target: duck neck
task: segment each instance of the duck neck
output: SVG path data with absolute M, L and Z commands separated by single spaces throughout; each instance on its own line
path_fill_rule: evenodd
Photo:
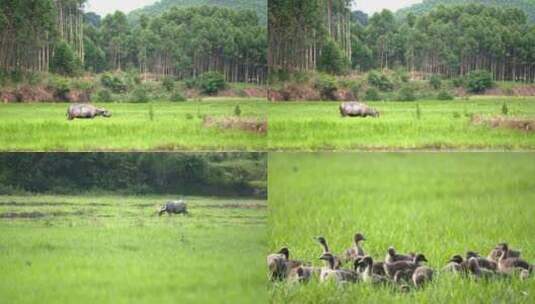
M 323 247 L 324 253 L 328 253 L 329 251 L 329 249 L 327 243 L 325 242 L 326 243 L 321 243 L 322 247 Z

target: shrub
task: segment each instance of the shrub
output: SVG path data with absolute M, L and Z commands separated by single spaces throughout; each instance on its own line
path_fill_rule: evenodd
M 182 95 L 180 91 L 176 90 L 171 94 L 170 99 L 170 101 L 175 102 L 183 102 L 188 100 Z
M 68 80 L 64 78 L 57 77 L 53 77 L 50 82 L 49 81 L 48 87 L 54 91 L 54 97 L 58 99 L 59 100 L 67 100 L 67 95 L 70 91 L 70 84 Z
M 364 100 L 367 101 L 377 101 L 381 100 L 379 93 L 376 88 L 369 88 L 365 93 Z
M 97 92 L 97 101 L 102 102 L 109 102 L 113 101 L 112 95 L 111 95 L 110 91 L 106 89 L 103 89 Z
M 453 100 L 454 98 L 455 97 L 448 92 L 444 90 L 442 90 L 438 93 L 437 98 L 439 100 Z
M 51 64 L 50 64 L 52 72 L 63 75 L 67 75 L 71 76 L 74 75 L 77 70 L 77 66 L 78 62 L 76 60 L 74 53 L 68 43 L 61 41 L 56 46 L 54 50 L 54 54 L 51 60 Z
M 416 100 L 415 90 L 411 86 L 405 85 L 399 91 L 398 99 L 401 101 L 412 101 Z
M 138 86 L 132 91 L 130 100 L 131 102 L 140 103 L 145 103 L 149 101 L 149 96 L 146 88 L 142 86 Z
M 504 102 L 502 106 L 501 111 L 503 115 L 507 115 L 509 111 L 508 108 L 507 104 Z
M 318 60 L 318 70 L 324 72 L 331 74 L 338 75 L 346 73 L 350 65 L 350 63 L 343 52 L 334 40 L 329 39 L 323 47 L 320 56 Z
M 234 115 L 239 117 L 239 115 L 240 117 L 242 112 L 239 105 L 236 105 L 234 109 Z
M 481 70 L 477 70 L 469 73 L 467 77 L 466 87 L 469 92 L 475 93 L 479 93 L 483 92 L 487 89 L 492 87 L 493 85 L 492 75 L 487 71 Z
M 392 81 L 384 74 L 380 72 L 376 71 L 371 71 L 368 73 L 368 77 L 367 79 L 369 84 L 377 88 L 382 91 L 392 91 L 394 86 Z
M 174 80 L 170 77 L 165 77 L 162 82 L 162 85 L 165 90 L 169 92 L 173 91 L 175 84 Z
M 457 77 L 459 78 L 454 78 L 452 81 L 453 86 L 456 87 L 464 87 L 465 79 L 462 77 Z
M 198 87 L 203 94 L 213 95 L 217 93 L 221 90 L 225 88 L 226 85 L 224 77 L 221 73 L 213 71 L 207 72 L 200 75 L 196 82 Z
M 409 80 L 409 76 L 408 72 L 404 69 L 399 69 L 397 70 L 396 71 L 396 75 L 400 82 L 407 83 Z
M 338 90 L 336 78 L 330 75 L 324 74 L 320 74 L 318 78 L 316 80 L 314 86 L 317 90 L 319 90 L 321 97 L 322 100 L 336 100 L 335 92 Z
M 127 90 L 127 85 L 118 76 L 112 75 L 108 73 L 106 73 L 101 76 L 101 84 L 105 87 L 110 89 L 115 93 L 125 93 Z
M 187 89 L 192 89 L 197 87 L 197 83 L 196 79 L 192 78 L 189 78 L 184 80 L 184 84 Z
M 430 79 L 429 78 L 429 83 L 432 88 L 436 90 L 440 89 L 442 86 L 442 81 L 440 76 L 438 75 L 432 75 Z

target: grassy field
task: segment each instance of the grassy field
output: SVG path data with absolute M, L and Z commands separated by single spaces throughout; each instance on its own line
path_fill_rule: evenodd
M 369 105 L 378 109 L 381 113 L 381 118 L 342 118 L 339 113 L 338 102 L 285 102 L 271 103 L 269 107 L 269 123 L 268 146 L 270 150 L 298 150 L 302 151 L 321 150 L 372 150 L 423 149 L 428 150 L 443 149 L 463 149 L 508 150 L 535 149 L 535 132 L 527 132 L 514 129 L 492 128 L 485 125 L 472 125 L 470 115 L 481 115 L 488 117 L 501 115 L 502 104 L 506 101 L 510 116 L 535 118 L 535 98 L 492 98 L 482 97 L 477 99 L 450 101 L 386 102 L 370 102 Z M 420 109 L 420 119 L 417 113 L 417 104 Z
M 288 246 L 294 258 L 309 261 L 319 266 L 320 248 L 312 238 L 319 235 L 326 237 L 333 252 L 340 253 L 351 246 L 353 233 L 362 231 L 368 239 L 364 243 L 365 250 L 377 260 L 383 260 L 388 246 L 394 246 L 401 252 L 415 251 L 425 253 L 432 268 L 440 269 L 452 255 L 474 249 L 485 255 L 499 242 L 506 241 L 514 248 L 520 249 L 526 261 L 535 262 L 534 222 L 535 206 L 535 154 L 523 153 L 330 153 L 308 154 L 272 153 L 269 160 L 269 187 L 268 236 L 269 252 L 274 252 L 283 246 Z M 281 283 L 270 288 L 271 303 L 409 303 L 535 303 L 535 276 L 523 282 L 518 279 L 500 281 L 480 282 L 439 273 L 436 280 L 424 289 L 404 294 L 385 288 L 376 288 L 363 284 L 356 284 L 343 288 L 313 282 L 303 286 Z
M 156 216 L 157 205 L 171 197 L 157 196 L 145 197 L 87 196 L 0 196 L 0 302 L 5 303 L 250 303 L 267 300 L 264 270 L 264 256 L 266 241 L 266 218 L 265 201 L 242 199 L 225 199 L 194 197 L 188 199 L 191 216 Z
M 266 135 L 252 132 L 232 129 L 207 128 L 203 126 L 203 116 L 221 117 L 234 115 L 234 107 L 239 104 L 242 117 L 254 117 L 266 119 L 267 106 L 265 100 L 255 99 L 206 99 L 206 101 L 198 102 L 193 101 L 181 103 L 159 102 L 140 104 L 117 103 L 99 104 L 112 111 L 113 116 L 107 119 L 101 117 L 91 120 L 80 120 L 68 121 L 66 117 L 67 103 L 53 104 L 0 104 L 0 149 L 4 151 L 85 151 L 180 150 L 192 151 L 205 150 L 264 150 L 266 146 Z

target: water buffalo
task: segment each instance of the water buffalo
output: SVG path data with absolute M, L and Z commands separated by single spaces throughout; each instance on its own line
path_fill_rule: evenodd
M 69 106 L 67 113 L 68 120 L 72 120 L 76 118 L 87 118 L 92 119 L 98 116 L 111 117 L 111 112 L 103 108 L 98 108 L 90 104 L 73 104 Z
M 168 202 L 160 208 L 159 212 L 159 216 L 166 212 L 170 215 L 171 214 L 188 214 L 187 207 L 186 203 L 182 200 L 178 200 L 180 201 L 170 201 Z
M 379 112 L 374 109 L 367 106 L 366 104 L 358 102 L 345 102 L 340 105 L 339 110 L 340 108 L 340 114 L 344 117 L 348 116 L 351 117 L 366 117 L 368 116 L 377 117 L 379 116 Z

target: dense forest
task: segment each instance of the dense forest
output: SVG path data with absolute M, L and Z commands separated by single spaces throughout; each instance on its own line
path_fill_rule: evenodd
M 428 13 L 440 5 L 451 6 L 469 4 L 479 4 L 504 8 L 517 8 L 523 11 L 531 22 L 535 22 L 535 1 L 531 0 L 457 0 L 424 0 L 423 2 L 415 4 L 409 7 L 401 9 L 396 12 L 396 15 L 400 17 L 406 17 L 410 13 L 420 15 Z
M 211 153 L 207 154 L 153 153 L 35 153 L 31 154 L 17 153 L 0 153 L 0 194 L 8 194 L 24 192 L 41 193 L 70 194 L 85 192 L 113 192 L 135 194 L 153 194 L 160 193 L 188 195 L 266 196 L 266 155 L 261 153 Z
M 28 0 L 0 0 L 0 69 L 9 70 L 25 70 L 48 71 L 54 52 L 54 48 L 62 42 L 68 43 L 77 60 L 81 63 L 84 59 L 84 38 L 83 5 L 86 0 L 40 0 L 36 1 Z
M 255 11 L 263 25 L 265 25 L 267 21 L 267 0 L 161 0 L 153 4 L 133 11 L 128 14 L 128 18 L 135 21 L 138 20 L 141 15 L 156 16 L 173 7 L 178 7 L 183 8 L 197 6 L 214 6 L 225 7 L 237 10 L 250 10 Z
M 392 12 L 385 10 L 372 16 L 365 27 L 355 22 L 353 34 L 353 66 L 362 71 L 373 69 L 390 69 L 403 68 L 411 72 L 419 72 L 425 75 L 440 74 L 449 77 L 463 76 L 474 70 L 490 70 L 495 80 L 508 80 L 532 82 L 535 80 L 535 25 L 529 23 L 523 11 L 512 8 L 506 9 L 480 5 L 466 5 L 462 6 L 440 6 L 429 13 L 421 16 L 410 14 L 402 21 L 397 20 Z
M 0 50 L 0 69 L 4 71 L 50 71 L 70 76 L 87 71 L 99 73 L 104 71 L 133 70 L 158 77 L 172 76 L 177 79 L 194 78 L 207 71 L 217 71 L 224 75 L 226 81 L 263 83 L 267 75 L 266 61 L 267 43 L 267 31 L 254 10 L 235 10 L 218 6 L 206 6 L 182 8 L 174 7 L 154 16 L 141 14 L 137 22 L 131 23 L 125 14 L 118 11 L 103 18 L 93 13 L 84 13 L 85 0 L 22 0 L 18 1 L 0 0 L 0 30 L 2 34 Z
M 273 0 L 268 2 L 268 11 L 269 45 L 268 60 L 271 73 L 290 71 L 315 70 L 322 62 L 321 53 L 334 53 L 338 60 L 343 59 L 349 60 L 351 52 L 351 45 L 350 40 L 351 34 L 350 27 L 351 13 L 350 8 L 352 0 Z

